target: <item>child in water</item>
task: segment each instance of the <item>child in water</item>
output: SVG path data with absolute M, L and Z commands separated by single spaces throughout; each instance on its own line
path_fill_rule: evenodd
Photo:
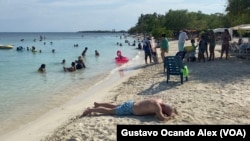
M 100 55 L 98 51 L 96 49 L 95 51 L 95 56 L 99 56 Z
M 122 55 L 120 50 L 118 50 L 117 52 L 117 56 L 121 61 L 124 57 Z

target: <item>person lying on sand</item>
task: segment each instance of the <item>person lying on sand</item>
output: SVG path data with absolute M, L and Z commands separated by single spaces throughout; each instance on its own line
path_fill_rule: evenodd
M 169 105 L 162 102 L 162 99 L 158 99 L 152 98 L 151 99 L 147 99 L 140 101 L 127 101 L 121 104 L 117 105 L 110 103 L 99 103 L 95 102 L 93 108 L 87 108 L 80 117 L 81 118 L 85 116 L 89 115 L 93 112 L 97 113 L 101 113 L 105 115 L 120 115 L 118 116 L 127 115 L 136 115 L 140 116 L 145 115 L 153 115 L 155 114 L 158 119 L 162 121 L 166 121 L 170 119 L 170 117 L 171 117 L 178 114 L 175 108 L 173 108 Z

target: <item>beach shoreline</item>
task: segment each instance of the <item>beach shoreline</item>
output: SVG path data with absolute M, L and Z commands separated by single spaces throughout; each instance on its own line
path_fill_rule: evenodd
M 111 90 L 111 88 L 126 80 L 129 76 L 134 75 L 135 71 L 129 74 L 124 73 L 122 78 L 120 74 L 119 70 L 107 78 L 107 80 L 104 80 L 100 82 L 94 86 L 89 88 L 83 92 L 79 95 L 74 97 L 68 102 L 56 108 L 44 114 L 36 120 L 32 121 L 26 125 L 23 125 L 17 129 L 10 132 L 0 137 L 0 140 L 9 140 L 7 141 L 15 140 L 19 140 L 20 138 L 23 140 L 40 140 L 44 138 L 50 133 L 54 131 L 57 127 L 63 124 L 72 118 L 76 115 L 80 115 L 81 113 L 84 109 L 84 107 L 92 103 L 97 100 L 98 101 L 102 99 L 106 94 L 105 95 L 102 93 L 107 93 L 107 91 Z
M 1 68 L 1 89 L 0 96 L 1 110 L 0 123 L 1 127 L 0 132 L 0 136 L 1 136 L 10 131 L 26 124 L 52 109 L 66 102 L 75 96 L 80 94 L 89 87 L 94 85 L 106 77 L 111 73 L 116 71 L 115 69 L 117 66 L 114 59 L 116 55 L 116 49 L 120 49 L 124 54 L 127 57 L 134 61 L 137 56 L 138 50 L 133 46 L 129 46 L 124 43 L 122 48 L 116 44 L 117 42 L 121 42 L 125 39 L 125 35 L 122 39 L 118 35 L 122 34 L 85 34 L 84 40 L 81 34 L 73 33 L 59 33 L 55 32 L 47 33 L 31 33 L 21 32 L 19 33 L 9 33 L 3 34 L 1 41 L 6 42 L 10 42 L 17 47 L 22 46 L 26 48 L 22 51 L 12 50 L 1 50 L 0 55 L 1 60 L 0 64 Z M 87 68 L 72 73 L 64 72 L 62 68 L 70 65 L 70 60 L 74 61 L 82 51 L 85 46 L 89 46 L 89 51 L 84 58 Z M 41 63 L 46 63 L 46 73 L 38 73 L 37 70 Z M 35 42 L 32 40 L 41 35 L 47 36 L 45 42 Z M 42 53 L 33 53 L 27 49 L 33 45 L 39 50 L 42 49 Z M 94 49 L 98 49 L 101 55 L 97 57 L 94 54 Z M 62 58 L 66 59 L 66 64 L 61 64 Z M 79 43 L 79 47 L 73 47 L 73 43 Z M 51 53 L 52 46 L 56 51 L 56 53 Z M 133 41 L 133 38 L 127 37 L 126 39 Z M 24 38 L 25 42 L 20 41 L 19 38 Z M 49 41 L 53 41 L 53 45 L 50 44 Z M 8 67 L 3 67 L 7 65 Z
M 4 132 L 0 137 L 0 140 L 9 140 L 7 141 L 16 140 L 40 140 L 44 138 L 54 131 L 57 127 L 61 125 L 75 117 L 75 115 L 80 114 L 84 109 L 84 107 L 97 100 L 101 100 L 105 95 L 102 93 L 109 93 L 105 91 L 111 90 L 111 88 L 126 80 L 129 77 L 135 74 L 138 70 L 134 68 L 137 63 L 142 64 L 139 56 L 134 60 L 131 59 L 132 63 L 129 62 L 125 65 L 116 68 L 110 72 L 110 74 L 105 75 L 101 75 L 101 78 L 95 80 L 96 84 L 82 84 L 84 88 L 80 94 L 75 94 L 75 96 L 62 104 L 59 104 L 58 107 L 54 108 L 43 114 L 38 118 L 20 126 L 12 130 Z M 138 55 L 141 55 L 140 51 Z M 126 67 L 126 70 L 122 69 Z M 64 92 L 69 92 L 68 90 Z M 71 87 L 74 88 L 76 87 Z
M 74 98 L 68 103 L 51 111 L 25 127 L 21 127 L 15 132 L 7 134 L 4 139 L 9 141 L 20 140 L 40 140 L 44 141 L 59 140 L 73 140 L 77 141 L 84 140 L 116 140 L 116 124 L 166 125 L 170 124 L 174 125 L 189 124 L 250 124 L 250 112 L 249 108 L 250 104 L 249 92 L 250 78 L 250 61 L 245 59 L 240 59 L 232 55 L 229 60 L 219 59 L 220 53 L 220 46 L 216 45 L 216 57 L 214 61 L 202 63 L 194 62 L 185 62 L 189 69 L 190 73 L 188 81 L 181 84 L 179 76 L 171 76 L 169 83 L 166 83 L 166 76 L 163 72 L 163 63 L 149 65 L 145 65 L 144 62 L 136 69 L 131 70 L 123 67 L 124 75 L 119 79 L 111 79 L 108 84 L 104 82 L 84 92 L 86 95 L 82 94 Z M 152 97 L 162 99 L 176 108 L 179 113 L 175 118 L 165 122 L 161 122 L 154 116 L 127 116 L 123 117 L 115 116 L 101 116 L 97 115 L 89 116 L 80 119 L 78 118 L 84 109 L 92 105 L 95 101 L 119 103 L 128 100 L 140 100 Z M 177 41 L 171 41 L 169 55 L 174 55 L 177 51 Z M 115 78 L 120 77 L 119 71 L 115 73 Z M 126 75 L 126 71 L 132 72 Z

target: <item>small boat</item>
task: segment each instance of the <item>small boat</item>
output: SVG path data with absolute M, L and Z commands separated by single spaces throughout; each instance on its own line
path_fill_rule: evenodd
M 14 47 L 11 45 L 0 45 L 0 49 L 12 49 Z

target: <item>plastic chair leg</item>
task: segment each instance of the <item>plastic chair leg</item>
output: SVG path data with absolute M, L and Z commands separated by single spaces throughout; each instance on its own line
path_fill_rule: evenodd
M 183 84 L 183 75 L 180 75 L 181 80 L 181 84 Z

